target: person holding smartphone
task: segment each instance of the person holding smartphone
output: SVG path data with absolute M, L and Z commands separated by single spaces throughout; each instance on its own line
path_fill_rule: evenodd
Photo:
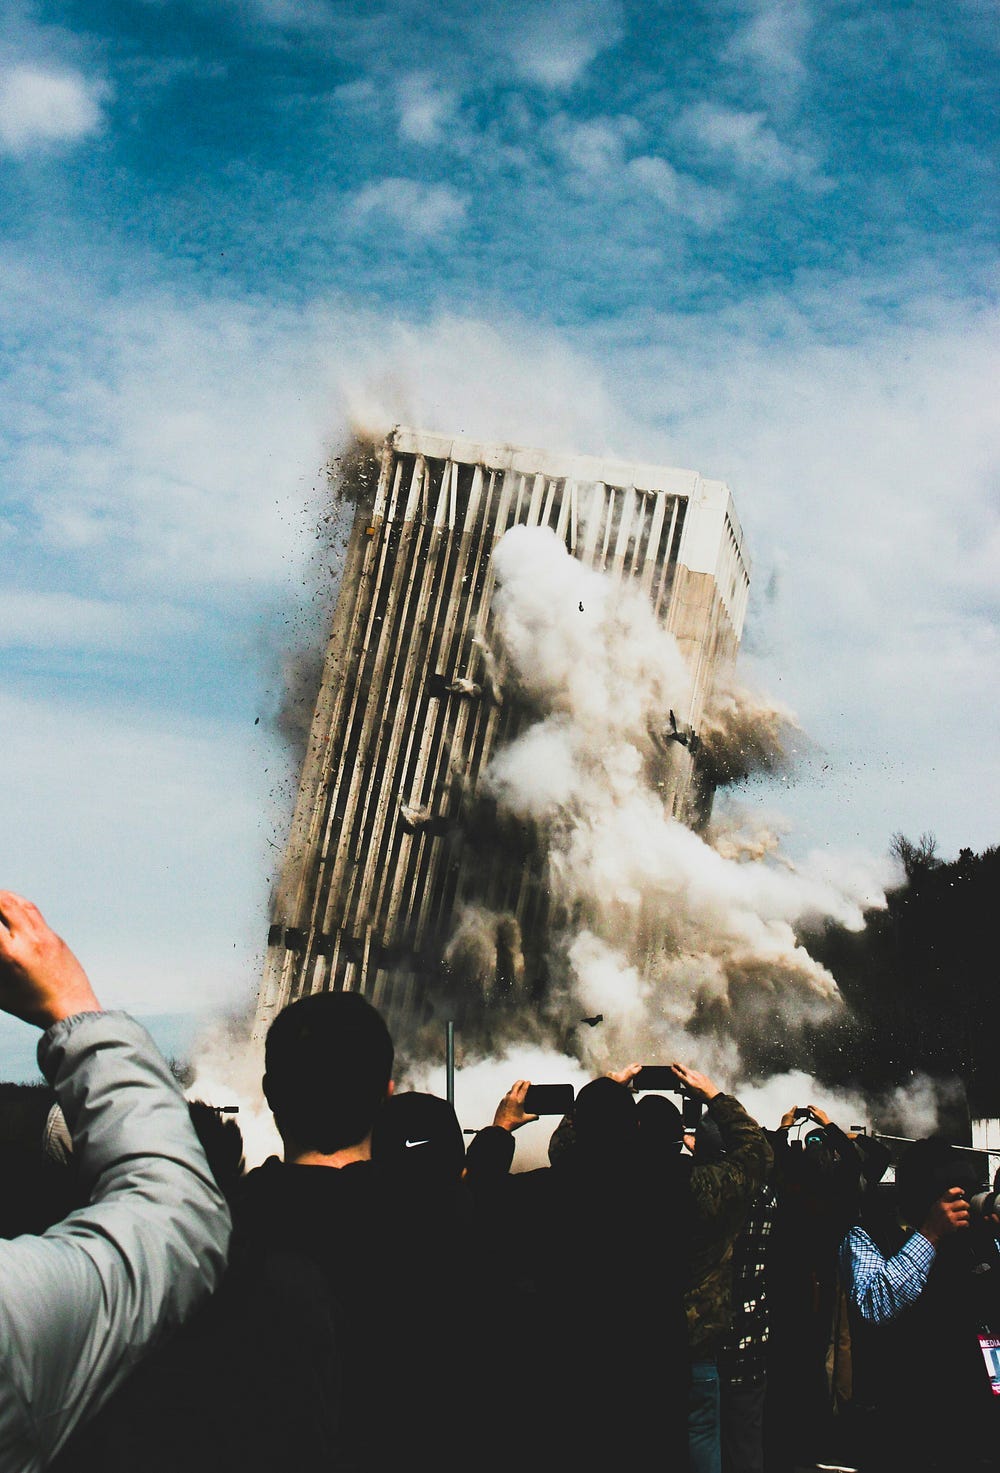
M 554 1234 L 558 1242 L 588 1243 L 587 1265 L 572 1257 L 570 1305 L 588 1306 L 586 1281 L 600 1283 L 599 1297 L 623 1317 L 648 1297 L 641 1284 L 661 1282 L 661 1358 L 646 1357 L 625 1376 L 609 1320 L 607 1348 L 601 1358 L 606 1388 L 614 1387 L 664 1467 L 672 1466 L 665 1449 L 672 1436 L 678 1467 L 689 1463 L 692 1473 L 719 1473 L 721 1466 L 720 1397 L 717 1356 L 730 1322 L 732 1248 L 753 1198 L 769 1172 L 773 1157 L 766 1135 L 734 1097 L 723 1093 L 709 1077 L 678 1063 L 668 1066 L 669 1081 L 635 1062 L 590 1083 L 578 1095 L 571 1118 L 562 1122 L 549 1146 L 552 1167 L 520 1176 L 526 1187 L 511 1194 L 530 1200 L 534 1191 L 563 1224 Z M 723 1149 L 717 1159 L 700 1162 L 678 1152 L 644 1150 L 634 1104 L 634 1083 L 642 1076 L 698 1104 L 717 1132 Z M 469 1149 L 470 1171 L 493 1184 L 513 1158 L 513 1143 L 504 1136 L 535 1118 L 524 1110 L 529 1081 L 517 1081 L 498 1106 L 493 1128 L 481 1132 Z M 607 1400 L 608 1457 L 613 1457 L 619 1427 L 629 1423 Z M 592 1424 L 585 1424 L 586 1456 L 601 1444 Z M 593 1319 L 580 1323 L 577 1341 L 592 1344 Z M 684 1128 L 684 1111 L 674 1111 L 678 1145 Z M 561 1262 L 550 1271 L 558 1281 L 566 1265 Z

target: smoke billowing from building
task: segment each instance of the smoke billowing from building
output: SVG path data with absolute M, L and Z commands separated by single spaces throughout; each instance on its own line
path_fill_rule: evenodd
M 707 779 L 716 789 L 744 781 L 755 774 L 771 774 L 789 770 L 793 765 L 795 753 L 804 736 L 793 712 L 783 705 L 766 700 L 738 681 L 733 672 L 723 675 L 714 687 L 703 714 L 699 730 L 699 760 Z
M 493 758 L 482 779 L 502 815 L 531 826 L 541 847 L 552 918 L 548 939 L 550 989 L 547 1008 L 528 1010 L 527 1036 L 534 1038 L 549 1008 L 566 1027 L 596 1013 L 604 1014 L 600 1030 L 574 1028 L 571 1052 L 597 1065 L 613 1059 L 677 1057 L 679 1050 L 705 1048 L 705 1034 L 736 1044 L 749 1065 L 757 1035 L 819 1018 L 841 1004 L 834 979 L 797 940 L 798 923 L 826 916 L 860 929 L 865 909 L 883 899 L 877 871 L 797 869 L 772 857 L 777 842 L 736 845 L 732 833 L 697 833 L 663 806 L 664 756 L 657 736 L 683 698 L 689 673 L 676 641 L 637 591 L 574 560 L 549 529 L 515 527 L 493 553 L 498 587 L 493 602 L 498 638 L 510 675 L 535 718 Z M 732 781 L 737 752 L 742 771 L 771 770 L 787 758 L 782 733 L 796 730 L 793 717 L 728 683 L 723 700 L 707 705 L 713 766 L 727 760 Z M 480 915 L 477 929 L 464 917 L 461 935 L 497 936 Z

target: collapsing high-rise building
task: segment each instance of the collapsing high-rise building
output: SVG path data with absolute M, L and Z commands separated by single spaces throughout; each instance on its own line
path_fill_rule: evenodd
M 659 789 L 669 812 L 697 829 L 707 820 L 713 798 L 708 765 L 699 763 L 699 722 L 715 682 L 733 666 L 742 630 L 750 579 L 741 530 L 727 485 L 689 471 L 491 444 L 398 428 L 385 440 L 377 482 L 357 505 L 288 843 L 275 897 L 257 1019 L 260 1033 L 280 1007 L 304 994 L 331 989 L 360 989 L 396 1022 L 445 1006 L 449 1017 L 462 1016 L 469 981 L 449 966 L 447 948 L 457 914 L 472 903 L 498 917 L 495 976 L 476 980 L 477 1006 L 512 989 L 533 997 L 545 988 L 545 932 L 551 921 L 543 854 L 529 828 L 501 821 L 480 783 L 492 754 L 514 737 L 525 719 L 524 704 L 509 684 L 491 623 L 492 549 L 513 525 L 549 526 L 577 559 L 640 588 L 684 654 L 690 679 L 655 735 L 662 767 Z

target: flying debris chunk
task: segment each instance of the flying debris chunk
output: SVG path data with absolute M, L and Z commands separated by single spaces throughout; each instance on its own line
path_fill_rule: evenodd
M 414 806 L 401 802 L 400 811 L 404 824 L 414 831 L 427 825 L 433 816 L 430 806 Z
M 455 678 L 446 686 L 447 691 L 456 694 L 471 697 L 479 697 L 482 693 L 482 687 L 476 682 L 467 677 L 461 676 Z
M 430 805 L 418 806 L 400 802 L 399 808 L 404 828 L 411 833 L 428 833 L 432 835 L 440 835 L 447 831 L 449 824 L 447 817 L 435 813 Z
M 669 709 L 669 727 L 657 732 L 650 733 L 661 748 L 665 748 L 669 743 L 674 742 L 686 747 L 693 752 L 699 747 L 700 741 L 692 726 L 686 724 L 682 727 L 678 724 L 674 711 Z
M 604 1016 L 601 1012 L 590 1017 L 586 1017 L 580 1020 L 581 1024 L 585 1024 L 593 1028 L 603 1021 Z

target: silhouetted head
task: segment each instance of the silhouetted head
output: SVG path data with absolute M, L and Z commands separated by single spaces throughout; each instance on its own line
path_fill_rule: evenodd
M 604 1076 L 590 1082 L 577 1093 L 573 1111 L 575 1148 L 590 1158 L 612 1161 L 623 1160 L 634 1152 L 638 1143 L 638 1120 L 633 1092 L 625 1086 Z
M 642 1096 L 635 1107 L 643 1150 L 647 1153 L 679 1154 L 683 1136 L 683 1118 L 680 1110 L 674 1102 L 662 1095 L 650 1093 Z
M 86 1193 L 80 1191 L 72 1161 L 72 1150 L 60 1152 L 50 1150 L 51 1123 L 55 1115 L 61 1118 L 53 1091 L 46 1085 L 0 1083 L 0 1238 L 13 1238 L 23 1234 L 41 1234 L 86 1201 Z
M 445 1100 L 430 1093 L 406 1092 L 394 1094 L 379 1107 L 372 1136 L 372 1158 L 380 1168 L 415 1182 L 443 1185 L 460 1179 L 465 1160 L 465 1143 L 462 1129 L 453 1106 Z
M 885 1145 L 874 1137 L 867 1135 L 859 1135 L 855 1137 L 854 1144 L 862 1161 L 863 1178 L 866 1187 L 875 1187 L 885 1174 L 891 1159 L 891 1153 Z
M 389 1092 L 394 1054 L 391 1037 L 382 1015 L 360 994 L 352 992 L 318 993 L 292 1003 L 276 1016 L 266 1037 L 264 1092 L 284 1142 L 293 1142 L 298 1149 L 331 1154 L 367 1140 L 379 1109 Z
M 980 1184 L 975 1164 L 941 1137 L 931 1137 L 916 1141 L 907 1149 L 896 1170 L 896 1190 L 899 1207 L 904 1219 L 912 1225 L 920 1225 L 932 1205 L 952 1187 L 959 1186 L 968 1194 L 974 1193 Z

